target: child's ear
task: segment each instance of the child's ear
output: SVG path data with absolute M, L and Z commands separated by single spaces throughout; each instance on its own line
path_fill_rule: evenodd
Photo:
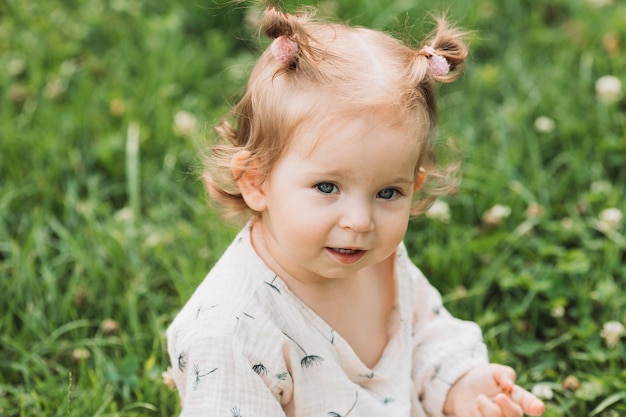
M 414 192 L 416 192 L 420 190 L 426 181 L 427 177 L 426 170 L 425 172 L 424 168 L 420 167 L 415 177 L 414 184 Z
M 256 160 L 248 150 L 241 150 L 235 154 L 231 160 L 231 170 L 244 200 L 249 207 L 256 212 L 261 212 L 265 209 L 266 205 L 264 189 L 264 179 L 259 170 L 258 164 Z

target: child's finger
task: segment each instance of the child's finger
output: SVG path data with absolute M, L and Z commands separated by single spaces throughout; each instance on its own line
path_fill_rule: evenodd
M 504 393 L 510 394 L 513 389 L 516 378 L 515 370 L 510 367 L 502 365 L 498 365 L 496 370 L 493 375 L 495 381 Z
M 519 404 L 524 412 L 525 413 L 531 416 L 540 416 L 544 413 L 545 409 L 544 403 L 531 393 L 517 385 L 515 385 L 511 393 L 511 398 L 515 403 Z
M 470 416 L 468 417 L 484 417 L 478 408 L 475 408 L 470 411 Z
M 510 397 L 504 394 L 498 394 L 494 399 L 495 404 L 499 407 L 502 416 L 507 417 L 523 417 L 523 411 L 520 405 L 516 404 Z
M 499 417 L 503 415 L 500 409 L 500 406 L 485 396 L 485 395 L 481 394 L 476 398 L 477 408 L 479 412 L 477 415 L 484 417 Z

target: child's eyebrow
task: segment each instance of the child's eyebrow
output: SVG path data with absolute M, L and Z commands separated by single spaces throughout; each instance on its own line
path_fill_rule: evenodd
M 312 168 L 308 170 L 308 174 L 312 176 L 329 177 L 337 177 L 346 178 L 350 176 L 347 170 L 334 169 Z
M 390 181 L 386 181 L 387 184 L 391 185 L 412 186 L 415 182 L 414 178 L 401 177 L 397 177 L 397 178 Z
M 415 178 L 399 177 L 394 180 L 390 182 L 393 183 L 402 183 L 411 184 L 411 185 L 415 182 Z
M 338 178 L 349 178 L 354 176 L 347 171 L 348 170 L 334 169 L 328 170 L 320 169 L 312 169 L 309 171 L 309 175 L 317 177 Z M 399 176 L 383 182 L 390 184 L 403 184 L 412 185 L 416 178 L 403 176 Z

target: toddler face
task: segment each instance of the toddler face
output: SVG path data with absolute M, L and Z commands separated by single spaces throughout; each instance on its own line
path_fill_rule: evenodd
M 418 161 L 418 136 L 414 130 L 391 125 L 381 118 L 370 115 L 335 122 L 323 127 L 306 122 L 302 125 L 285 154 L 276 164 L 262 186 L 265 204 L 260 219 L 255 226 L 260 228 L 265 247 L 286 272 L 302 282 L 318 282 L 323 280 L 350 277 L 363 268 L 380 263 L 394 253 L 406 233 L 414 190 L 416 166 Z

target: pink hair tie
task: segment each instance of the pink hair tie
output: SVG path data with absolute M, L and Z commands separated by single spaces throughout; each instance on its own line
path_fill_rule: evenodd
M 419 54 L 428 57 L 431 70 L 434 76 L 446 76 L 450 70 L 450 66 L 445 57 L 440 55 L 436 54 L 435 50 L 430 46 L 424 46 L 419 52 Z
M 282 35 L 274 39 L 271 45 L 271 51 L 274 57 L 284 65 L 288 65 L 294 62 L 300 50 L 298 44 L 284 35 Z

